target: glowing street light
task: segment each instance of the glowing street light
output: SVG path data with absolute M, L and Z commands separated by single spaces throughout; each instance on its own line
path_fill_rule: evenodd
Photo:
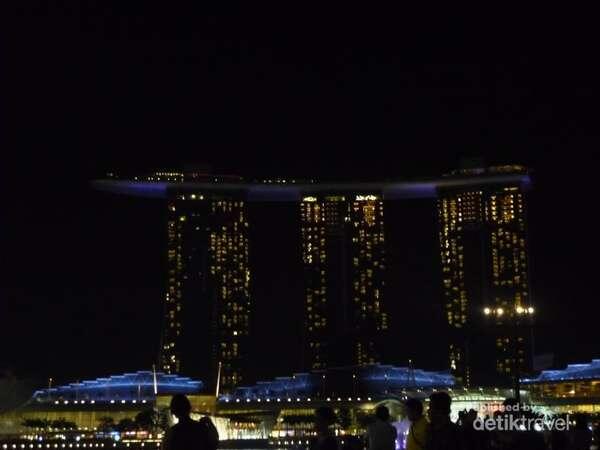
M 524 322 L 529 322 L 529 320 L 522 320 L 528 316 L 532 317 L 535 312 L 535 308 L 531 306 L 525 307 L 519 304 L 514 306 L 514 310 L 510 308 L 506 310 L 508 316 L 506 320 L 502 317 L 506 311 L 503 307 L 493 308 L 487 307 L 483 308 L 483 313 L 487 316 L 494 315 L 497 319 L 498 325 L 507 325 L 513 329 L 514 327 L 513 333 L 518 333 L 519 328 L 527 326 Z M 514 388 L 515 398 L 520 402 L 520 364 L 518 360 L 517 350 L 514 343 L 513 344 L 513 350 L 515 353 L 513 371 L 514 369 Z M 513 343 L 516 340 L 512 338 Z M 513 316 L 514 313 L 516 317 Z

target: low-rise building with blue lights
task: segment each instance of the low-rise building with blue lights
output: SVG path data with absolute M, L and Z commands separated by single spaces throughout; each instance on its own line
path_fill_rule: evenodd
M 376 365 L 344 367 L 300 373 L 259 382 L 252 386 L 240 387 L 217 398 L 202 394 L 203 382 L 184 377 L 147 371 L 123 374 L 39 390 L 22 406 L 0 416 L 0 433 L 32 433 L 21 425 L 29 418 L 49 422 L 63 421 L 75 423 L 79 432 L 84 431 L 91 435 L 104 433 L 102 425 L 104 419 L 110 417 L 115 425 L 126 419 L 133 420 L 141 413 L 152 409 L 161 417 L 170 420 L 167 410 L 173 394 L 186 394 L 192 405 L 192 417 L 209 415 L 217 427 L 222 440 L 254 439 L 258 448 L 268 442 L 277 447 L 294 446 L 311 438 L 314 433 L 314 410 L 321 406 L 328 406 L 334 409 L 340 420 L 336 426 L 341 434 L 359 435 L 363 433 L 377 406 L 383 404 L 387 406 L 396 420 L 402 417 L 401 402 L 408 397 L 416 397 L 425 400 L 433 391 L 446 390 L 453 398 L 453 415 L 459 410 L 473 408 L 483 404 L 500 403 L 507 394 L 496 389 L 467 389 L 456 385 L 454 378 L 448 373 L 376 364 Z M 53 430 L 37 431 L 47 437 Z M 154 430 L 154 438 L 161 431 Z
M 274 448 L 305 446 L 307 441 L 314 436 L 314 409 L 324 406 L 331 407 L 339 419 L 335 426 L 338 436 L 363 436 L 368 425 L 373 419 L 376 406 L 383 405 L 387 406 L 394 421 L 404 420 L 402 402 L 408 398 L 418 398 L 424 401 L 435 391 L 446 391 L 453 397 L 451 416 L 455 421 L 460 410 L 499 407 L 510 392 L 496 388 L 476 388 L 468 389 L 458 385 L 452 375 L 446 372 L 438 372 L 388 365 L 373 364 L 365 366 L 353 366 L 306 372 L 259 382 L 252 386 L 240 387 L 218 398 L 216 409 L 218 415 L 228 421 L 229 427 L 241 436 L 267 438 Z
M 581 412 L 596 413 L 600 412 L 600 359 L 594 359 L 590 363 L 572 364 L 561 370 L 544 370 L 537 377 L 522 379 L 521 383 L 528 390 L 532 403 L 547 406 L 558 412 Z
M 19 407 L 0 415 L 0 432 L 11 433 L 23 431 L 23 423 L 29 419 L 43 420 L 49 422 L 62 420 L 74 423 L 81 430 L 94 430 L 99 426 L 103 418 L 111 417 L 115 424 L 124 419 L 134 419 L 140 412 L 148 410 L 166 409 L 172 396 L 176 394 L 185 394 L 192 400 L 194 410 L 208 414 L 214 413 L 214 397 L 202 395 L 203 382 L 186 377 L 158 372 L 139 371 L 132 373 L 126 373 L 37 390 L 27 402 Z
M 34 403 L 63 403 L 84 404 L 88 402 L 100 403 L 131 402 L 153 402 L 158 395 L 191 394 L 198 394 L 202 390 L 203 382 L 172 374 L 165 374 L 161 372 L 154 373 L 150 371 L 139 371 L 134 373 L 128 373 L 74 383 L 35 391 L 31 400 Z
M 445 389 L 455 387 L 456 383 L 454 377 L 445 372 L 434 372 L 406 367 L 398 367 L 387 365 L 373 364 L 375 365 L 357 366 L 319 370 L 306 373 L 297 373 L 288 377 L 278 377 L 269 381 L 261 381 L 252 386 L 237 388 L 229 394 L 219 396 L 219 402 L 251 401 L 281 398 L 323 398 L 342 396 L 346 397 L 350 396 L 356 398 L 402 396 L 403 391 L 410 390 L 416 390 Z
M 365 365 L 380 362 L 385 359 L 384 344 L 391 325 L 385 297 L 386 259 L 385 202 L 415 199 L 436 199 L 438 203 L 445 312 L 448 322 L 450 343 L 447 366 L 466 386 L 484 381 L 470 375 L 476 368 L 474 362 L 485 361 L 505 377 L 529 360 L 523 352 L 526 340 L 519 336 L 514 357 L 511 336 L 494 332 L 482 347 L 478 310 L 486 307 L 480 292 L 486 280 L 496 280 L 487 289 L 494 292 L 499 288 L 494 309 L 503 320 L 530 308 L 527 277 L 525 225 L 526 208 L 522 196 L 532 183 L 527 168 L 516 165 L 462 168 L 444 177 L 413 180 L 325 181 L 276 178 L 246 180 L 239 176 L 213 174 L 205 167 L 189 167 L 183 170 L 160 170 L 150 174 L 130 177 L 113 174 L 92 184 L 98 190 L 137 197 L 157 198 L 165 202 L 167 235 L 164 307 L 158 366 L 165 373 L 185 373 L 204 379 L 211 390 L 218 385 L 221 392 L 228 393 L 254 379 L 255 374 L 250 366 L 252 321 L 256 318 L 251 293 L 254 267 L 249 255 L 253 252 L 251 241 L 250 202 L 293 202 L 298 205 L 303 297 L 302 331 L 295 365 L 305 371 L 345 365 Z M 462 270 L 462 259 L 474 270 Z M 509 286 L 514 286 L 514 295 L 505 294 Z M 504 323 L 494 316 L 494 326 Z M 479 242 L 487 243 L 477 252 Z M 479 278 L 464 273 L 482 274 Z

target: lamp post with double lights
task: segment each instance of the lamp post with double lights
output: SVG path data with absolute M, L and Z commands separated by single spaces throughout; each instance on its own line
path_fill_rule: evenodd
M 496 319 L 496 326 L 498 322 L 505 324 L 510 332 L 512 360 L 513 387 L 515 398 L 520 403 L 520 386 L 521 366 L 518 340 L 521 335 L 520 331 L 531 326 L 532 321 L 536 311 L 533 306 L 526 307 L 518 305 L 511 311 L 510 309 L 501 307 L 484 307 L 483 312 L 486 317 L 492 317 Z

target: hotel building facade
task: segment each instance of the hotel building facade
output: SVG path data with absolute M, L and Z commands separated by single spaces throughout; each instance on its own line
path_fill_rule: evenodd
M 182 373 L 206 380 L 206 385 L 226 392 L 248 383 L 247 366 L 252 315 L 251 285 L 252 271 L 249 263 L 248 202 L 296 202 L 299 206 L 303 303 L 301 365 L 305 371 L 348 365 L 366 365 L 382 362 L 380 342 L 390 324 L 385 305 L 385 249 L 384 212 L 386 202 L 417 198 L 437 199 L 445 316 L 449 331 L 448 366 L 455 377 L 466 386 L 472 384 L 474 374 L 490 370 L 512 378 L 529 365 L 527 326 L 533 315 L 528 273 L 525 192 L 530 183 L 528 172 L 518 165 L 480 169 L 462 170 L 441 178 L 415 181 L 317 183 L 311 180 L 273 179 L 246 181 L 234 176 L 221 176 L 194 171 L 178 172 L 157 172 L 149 176 L 126 178 L 115 176 L 93 182 L 97 189 L 122 194 L 160 199 L 166 203 L 167 266 L 163 329 L 157 366 L 166 373 Z M 494 339 L 476 339 L 483 332 Z
M 531 320 L 535 311 L 530 295 L 526 206 L 527 178 L 508 181 L 498 179 L 497 183 L 465 186 L 460 183 L 439 187 L 438 194 L 439 235 L 445 315 L 449 331 L 448 362 L 453 374 L 466 386 L 477 384 L 489 384 L 498 380 L 514 380 L 531 368 Z M 511 173 L 527 173 L 522 166 L 503 166 L 484 169 L 464 169 L 449 174 L 448 179 L 458 181 L 470 178 Z
M 248 227 L 246 205 L 243 192 L 209 193 L 173 189 L 168 192 L 167 233 L 167 289 L 164 302 L 165 307 L 163 331 L 159 359 L 159 367 L 167 373 L 197 373 L 214 385 L 219 374 L 221 387 L 226 390 L 243 382 L 248 348 L 249 322 L 251 304 L 250 295 L 250 285 L 251 275 L 248 258 Z M 211 355 L 204 367 L 200 362 L 208 359 L 204 355 Z
M 305 288 L 304 293 L 305 320 L 303 342 L 303 369 L 322 369 L 335 366 L 373 364 L 380 361 L 377 343 L 379 335 L 389 325 L 383 302 L 385 258 L 384 223 L 384 208 L 381 194 L 376 193 L 364 194 L 347 193 L 343 195 L 306 195 L 300 203 L 301 217 L 301 241 Z

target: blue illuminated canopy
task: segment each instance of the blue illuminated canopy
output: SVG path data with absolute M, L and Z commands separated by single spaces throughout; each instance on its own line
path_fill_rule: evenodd
M 532 378 L 522 379 L 522 383 L 529 384 L 533 384 L 550 382 L 571 381 L 579 381 L 596 379 L 600 381 L 600 359 L 595 359 L 587 364 L 571 364 L 562 370 L 543 370 L 538 377 Z
M 252 386 L 236 388 L 231 394 L 222 395 L 218 400 L 227 402 L 232 401 L 254 401 L 260 399 L 295 398 L 313 398 L 342 395 L 365 396 L 375 397 L 399 393 L 404 389 L 444 389 L 454 387 L 456 383 L 455 379 L 449 373 L 427 371 L 405 367 L 398 367 L 387 365 L 374 364 L 372 365 L 336 368 L 304 373 L 297 373 L 289 377 L 279 377 L 269 381 L 262 381 Z
M 36 391 L 31 399 L 36 402 L 73 402 L 81 403 L 90 402 L 97 403 L 106 402 L 111 403 L 127 401 L 154 401 L 157 395 L 190 394 L 196 394 L 200 392 L 203 386 L 202 382 L 185 377 L 160 372 L 156 372 L 156 384 L 153 371 L 140 371 L 133 373 L 128 373 L 90 380 L 83 381 Z
M 453 376 L 446 372 L 437 372 L 427 371 L 405 367 L 397 367 L 389 365 L 377 365 L 368 367 L 370 368 L 364 372 L 364 380 L 372 390 L 389 389 L 420 388 L 422 389 L 433 388 L 449 388 L 455 386 L 456 382 Z

